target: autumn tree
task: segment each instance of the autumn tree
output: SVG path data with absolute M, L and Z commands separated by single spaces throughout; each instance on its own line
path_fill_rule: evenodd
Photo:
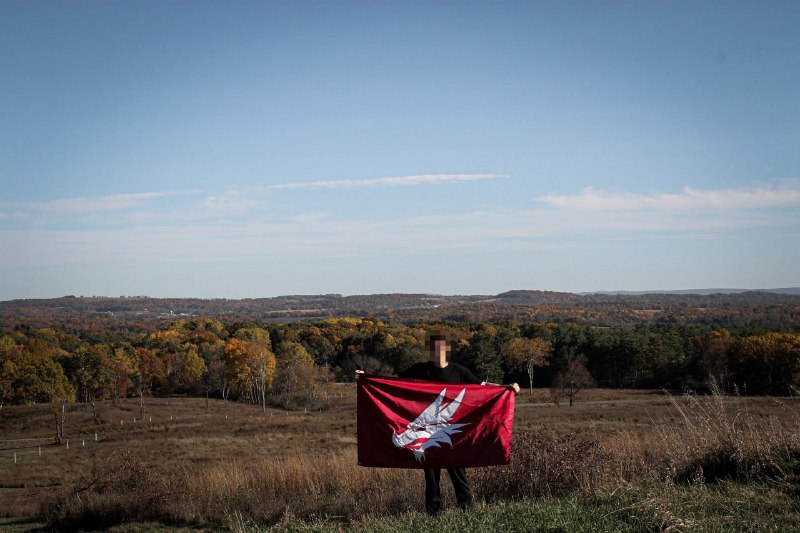
M 284 405 L 287 409 L 292 400 L 296 397 L 308 396 L 310 390 L 316 386 L 316 374 L 314 360 L 301 343 L 292 341 L 282 341 L 276 347 L 277 371 L 275 382 L 275 391 L 283 400 Z
M 138 394 L 140 403 L 140 418 L 144 418 L 145 408 L 145 396 L 150 396 L 156 384 L 163 380 L 166 374 L 164 363 L 157 355 L 154 351 L 144 348 L 140 348 L 136 351 L 135 366 L 135 371 L 131 374 L 131 379 Z
M 314 361 L 309 352 L 305 349 L 301 343 L 290 341 L 282 341 L 276 348 L 275 354 L 278 368 L 286 368 L 297 365 L 313 365 Z
M 516 338 L 507 342 L 502 345 L 502 352 L 507 364 L 510 369 L 517 370 L 525 369 L 528 372 L 530 393 L 533 393 L 533 376 L 535 368 L 545 366 L 549 364 L 549 358 L 553 350 L 553 346 L 549 341 L 539 338 Z
M 199 382 L 206 370 L 205 363 L 199 354 L 198 346 L 194 341 L 201 333 L 196 329 L 197 324 L 193 324 L 194 328 L 190 327 L 185 323 L 180 322 L 167 329 L 157 331 L 147 336 L 145 344 L 147 348 L 154 351 L 163 362 L 164 370 L 163 386 L 167 392 L 188 388 Z
M 552 387 L 552 391 L 555 399 L 557 400 L 562 397 L 568 398 L 571 407 L 580 390 L 593 386 L 595 382 L 586 366 L 586 357 L 582 354 L 578 353 L 573 349 L 565 349 L 563 352 L 562 368 L 556 375 Z
M 135 359 L 133 355 L 133 349 L 129 344 L 114 348 L 110 356 L 110 368 L 112 379 L 112 396 L 113 404 L 116 405 L 119 397 L 125 397 L 127 394 L 127 388 L 131 382 L 131 377 L 137 370 Z
M 234 391 L 241 397 L 246 398 L 252 403 L 260 403 L 263 409 L 266 410 L 266 397 L 267 391 L 271 386 L 275 374 L 276 360 L 269 348 L 255 342 L 233 338 L 227 344 L 224 352 L 225 374 L 226 380 Z
M 238 328 L 232 336 L 238 339 L 252 342 L 271 349 L 271 340 L 269 332 L 265 329 L 254 327 Z
M 226 392 L 224 385 L 224 363 L 222 359 L 228 333 L 224 325 L 218 320 L 206 318 L 198 318 L 187 322 L 183 329 L 182 336 L 184 340 L 184 349 L 189 345 L 194 346 L 204 366 L 195 365 L 194 368 L 205 368 L 198 380 L 189 380 L 185 385 L 190 386 L 196 383 L 200 385 L 206 397 L 206 407 L 209 407 L 209 397 L 212 391 L 217 390 Z
M 111 358 L 109 356 L 109 347 L 104 344 L 91 345 L 84 343 L 73 355 L 71 376 L 80 402 L 88 403 L 91 407 L 95 424 L 101 424 L 100 413 L 97 401 L 108 397 L 112 387 L 114 378 Z
M 277 370 L 275 383 L 278 398 L 285 408 L 289 408 L 292 403 L 296 402 L 308 409 L 313 409 L 326 405 L 328 384 L 333 380 L 330 370 L 322 366 L 299 364 Z
M 418 338 L 410 333 L 400 332 L 394 336 L 394 342 L 387 355 L 386 362 L 396 371 L 401 371 L 420 361 L 424 361 L 428 358 L 426 352 L 424 345 L 424 337 Z
M 336 350 L 334 346 L 319 327 L 313 326 L 309 326 L 301 331 L 300 341 L 304 347 L 312 356 L 317 363 L 327 367 L 334 359 L 336 355 Z
M 182 327 L 186 330 L 195 334 L 207 334 L 207 338 L 215 338 L 219 339 L 227 337 L 227 332 L 223 323 L 216 319 L 204 317 L 200 317 L 189 321 Z
M 709 379 L 717 383 L 725 390 L 728 388 L 729 376 L 730 371 L 729 366 L 730 353 L 734 345 L 734 339 L 728 330 L 723 329 L 718 331 L 714 331 L 701 335 L 696 336 L 691 339 L 698 353 L 700 366 L 702 370 Z
M 39 339 L 28 339 L 24 346 L 5 346 L 0 354 L 0 367 L 3 371 L 0 381 L 0 390 L 4 396 L 3 401 L 7 400 L 11 403 L 49 403 L 55 420 L 56 432 L 56 441 L 59 445 L 63 441 L 66 415 L 66 404 L 75 400 L 75 389 L 69 381 L 62 368 L 56 361 L 58 349 Z
M 228 395 L 230 390 L 225 379 L 225 361 L 221 358 L 215 358 L 207 362 L 207 370 L 203 377 L 202 382 L 204 387 L 206 402 L 206 408 L 209 408 L 209 396 L 212 390 L 219 390 L 222 396 L 223 402 L 227 401 Z
M 790 333 L 768 333 L 763 335 L 749 336 L 742 339 L 735 346 L 735 357 L 738 363 L 738 376 L 742 384 L 748 386 L 753 392 L 769 392 L 775 394 L 786 394 L 800 387 L 800 334 Z
M 209 396 L 213 390 L 220 390 L 223 396 L 223 400 L 227 399 L 224 375 L 225 364 L 224 366 L 223 356 L 226 343 L 220 339 L 214 342 L 205 342 L 199 346 L 200 355 L 204 362 L 206 369 L 201 378 L 200 382 L 202 385 L 206 400 L 206 405 L 207 409 L 209 405 Z
M 168 391 L 183 390 L 194 385 L 199 382 L 206 370 L 206 366 L 196 346 L 190 343 L 183 343 L 176 351 L 160 355 L 164 363 L 165 377 L 167 384 Z
M 15 398 L 20 392 L 15 387 L 15 382 L 18 371 L 19 359 L 20 357 L 19 352 L 21 348 L 10 334 L 0 336 L 0 410 L 3 404 L 16 403 Z

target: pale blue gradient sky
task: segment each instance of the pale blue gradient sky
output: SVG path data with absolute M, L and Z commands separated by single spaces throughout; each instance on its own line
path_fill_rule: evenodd
M 0 300 L 70 294 L 226 297 L 257 297 L 296 293 L 432 292 L 449 294 L 492 293 L 518 288 L 574 291 L 800 286 L 800 2 L 0 2 Z

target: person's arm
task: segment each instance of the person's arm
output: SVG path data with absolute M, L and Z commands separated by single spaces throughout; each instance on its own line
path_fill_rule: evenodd
M 497 384 L 484 381 L 484 382 L 480 383 L 483 385 L 502 386 L 510 390 L 513 390 L 516 395 L 520 392 L 520 388 L 518 384 L 516 382 L 511 384 L 505 385 Z
M 409 371 L 409 369 L 406 370 L 392 375 L 392 376 L 401 377 L 411 377 L 406 375 Z M 355 370 L 355 375 L 357 381 L 361 375 L 365 374 L 366 373 L 362 370 Z

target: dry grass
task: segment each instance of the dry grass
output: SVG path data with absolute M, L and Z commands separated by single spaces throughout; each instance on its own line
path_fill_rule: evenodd
M 493 468 L 476 469 L 476 492 L 482 500 L 491 502 L 509 499 L 551 497 L 556 497 L 575 492 L 591 493 L 608 482 L 607 470 L 602 467 L 607 458 L 598 442 L 570 436 L 556 436 L 551 433 L 540 432 L 535 434 L 529 433 L 519 433 L 514 436 L 512 464 Z
M 154 422 L 118 425 L 116 417 L 138 413 L 138 406 L 105 407 L 107 422 L 99 432 L 101 439 L 76 448 L 48 447 L 40 459 L 32 447 L 17 465 L 10 464 L 7 443 L 0 443 L 0 478 L 6 491 L 0 493 L 0 516 L 31 516 L 38 508 L 39 516 L 58 528 L 106 528 L 128 520 L 246 529 L 257 524 L 278 524 L 290 517 L 351 522 L 371 516 L 394 515 L 422 508 L 423 481 L 421 472 L 390 469 L 368 469 L 355 466 L 355 419 L 353 390 L 348 387 L 325 413 L 293 413 L 213 402 L 208 410 L 200 399 L 153 400 L 147 410 Z M 797 411 L 792 399 L 672 396 L 641 392 L 574 406 L 532 405 L 521 395 L 516 416 L 512 466 L 470 470 L 478 499 L 488 501 L 580 493 L 587 494 L 656 482 L 709 482 L 721 479 L 791 479 L 800 447 Z M 38 407 L 13 408 L 0 425 L 2 437 L 39 438 L 50 430 Z M 73 443 L 76 434 L 94 434 L 90 414 L 70 413 Z M 448 486 L 444 499 L 454 500 Z
M 785 468 L 794 466 L 800 450 L 800 412 L 793 399 L 758 398 L 758 402 L 740 397 L 723 396 L 717 392 L 710 396 L 685 395 L 681 397 L 670 397 L 669 411 L 671 424 L 654 423 L 652 433 L 644 435 L 619 434 L 603 444 L 606 449 L 615 451 L 616 469 L 622 481 L 639 482 L 644 479 L 678 482 L 712 482 L 724 479 L 747 481 L 764 477 L 787 478 L 790 474 Z

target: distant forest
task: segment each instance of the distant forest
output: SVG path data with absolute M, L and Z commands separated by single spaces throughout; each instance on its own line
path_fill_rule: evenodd
M 0 303 L 0 404 L 88 402 L 136 396 L 142 403 L 151 395 L 189 394 L 310 408 L 323 407 L 328 381 L 352 381 L 355 369 L 388 375 L 426 358 L 424 335 L 433 328 L 444 330 L 454 341 L 453 359 L 471 368 L 479 377 L 494 382 L 518 382 L 521 386 L 548 387 L 572 398 L 577 390 L 590 386 L 629 388 L 705 389 L 711 379 L 726 392 L 791 395 L 800 384 L 800 296 L 760 292 L 704 295 L 579 295 L 516 290 L 493 297 L 406 295 L 288 297 L 263 300 L 197 300 L 133 298 L 67 298 Z M 348 315 L 311 319 L 306 313 Z M 286 313 L 282 321 L 273 314 Z
M 40 300 L 19 300 L 0 302 L 0 331 L 6 331 L 22 323 L 32 327 L 60 326 L 75 332 L 93 328 L 120 328 L 143 332 L 178 318 L 211 317 L 225 322 L 236 321 L 274 322 L 307 321 L 341 317 L 374 318 L 385 322 L 407 325 L 433 321 L 486 322 L 490 321 L 569 323 L 602 327 L 627 327 L 639 324 L 701 324 L 725 327 L 758 324 L 789 326 L 800 324 L 800 289 L 784 289 L 784 293 L 761 291 L 703 294 L 579 294 L 547 291 L 510 291 L 496 295 L 447 296 L 424 294 L 386 294 L 343 296 L 337 294 L 317 295 L 300 295 L 241 300 L 217 299 L 127 297 L 68 297 Z

